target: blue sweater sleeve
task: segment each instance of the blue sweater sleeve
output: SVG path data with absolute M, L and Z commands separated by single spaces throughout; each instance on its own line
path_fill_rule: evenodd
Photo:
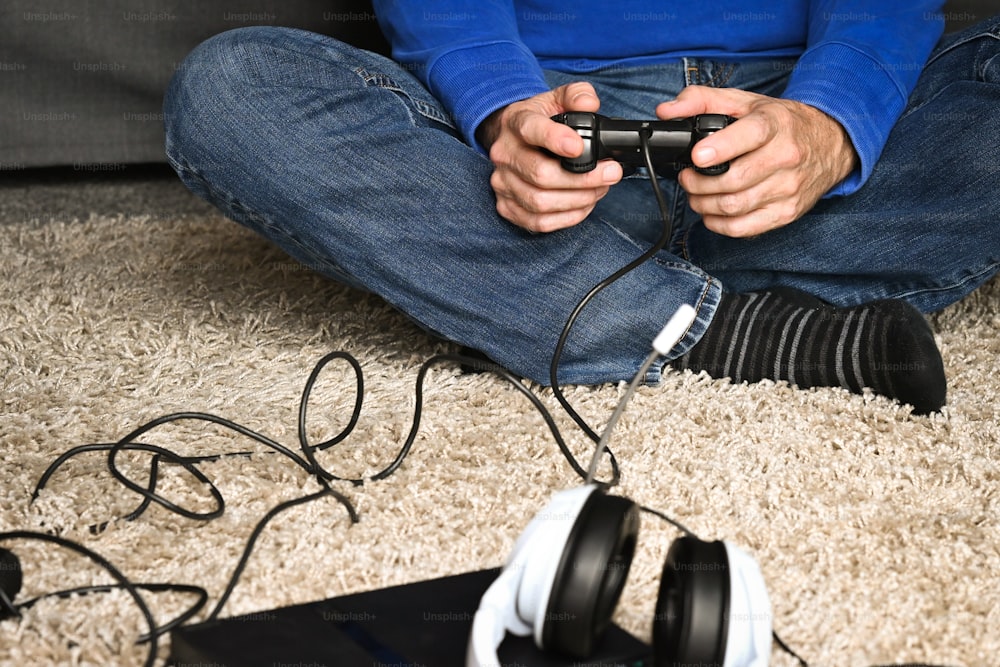
M 820 109 L 838 121 L 850 136 L 860 160 L 860 167 L 825 196 L 852 194 L 866 181 L 879 157 L 890 132 L 904 109 L 929 54 L 943 32 L 943 19 L 939 11 L 943 2 L 923 0 L 815 0 L 810 10 L 806 49 L 792 73 L 783 97 L 806 103 Z
M 538 61 L 519 36 L 513 0 L 451 0 L 447 1 L 407 0 L 374 0 L 374 8 L 382 29 L 393 48 L 393 58 L 417 76 L 450 112 L 454 123 L 468 143 L 482 150 L 475 138 L 476 127 L 491 113 L 509 104 L 549 90 Z
M 778 0 L 701 4 L 676 12 L 676 18 L 688 21 L 683 31 L 669 29 L 670 22 L 628 20 L 657 5 L 643 0 L 627 0 L 628 12 L 617 3 L 578 0 L 570 12 L 560 0 L 374 0 L 376 15 L 393 48 L 393 57 L 416 75 L 447 108 L 463 137 L 475 147 L 475 130 L 490 113 L 509 104 L 548 90 L 538 58 L 554 69 L 575 71 L 580 62 L 614 64 L 674 59 L 688 55 L 736 59 L 801 54 L 783 96 L 815 106 L 842 123 L 860 157 L 860 167 L 826 196 L 851 194 L 868 178 L 891 130 L 901 114 L 926 59 L 943 30 L 942 0 L 799 0 L 796 11 Z M 771 18 L 766 28 L 747 32 L 748 23 L 726 18 L 744 15 L 737 10 Z M 605 24 L 610 27 L 595 34 L 594 28 Z M 589 52 L 588 60 L 575 57 Z

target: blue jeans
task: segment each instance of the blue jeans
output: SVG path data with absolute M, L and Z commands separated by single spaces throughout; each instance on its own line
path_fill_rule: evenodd
M 552 234 L 529 234 L 497 216 L 490 180 L 491 162 L 461 140 L 442 105 L 408 72 L 391 60 L 315 34 L 284 28 L 252 27 L 216 35 L 193 51 L 178 71 L 166 95 L 167 156 L 185 184 L 234 219 L 276 243 L 297 260 L 331 278 L 377 294 L 435 334 L 479 350 L 514 372 L 546 385 L 554 347 L 571 310 L 594 285 L 640 255 L 659 234 L 661 224 L 649 181 L 641 172 L 616 185 L 584 223 Z M 905 298 L 925 311 L 937 310 L 961 298 L 993 275 L 1000 265 L 1000 133 L 995 126 L 1000 108 L 1000 27 L 994 22 L 945 39 L 932 57 L 869 182 L 853 196 L 824 200 L 796 223 L 753 239 L 732 239 L 709 232 L 688 206 L 675 180 L 662 180 L 674 218 L 674 234 L 668 248 L 600 294 L 581 315 L 566 346 L 558 373 L 562 382 L 591 384 L 632 378 L 648 354 L 652 340 L 681 302 L 696 306 L 695 324 L 668 357 L 681 356 L 700 339 L 715 313 L 722 289 L 739 292 L 786 284 L 844 306 L 887 297 Z M 602 101 L 602 114 L 651 119 L 655 106 L 691 83 L 741 88 L 778 96 L 794 60 L 724 63 L 690 60 L 673 64 L 587 74 Z M 581 78 L 548 71 L 552 87 Z M 646 381 L 657 382 L 662 365 L 656 365 Z

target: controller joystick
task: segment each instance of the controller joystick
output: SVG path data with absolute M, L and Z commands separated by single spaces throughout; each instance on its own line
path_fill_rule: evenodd
M 584 151 L 578 158 L 561 158 L 562 168 L 575 173 L 584 173 L 593 170 L 599 160 L 611 158 L 628 167 L 645 166 L 641 136 L 646 134 L 654 169 L 676 170 L 691 167 L 700 173 L 708 175 L 720 175 L 729 169 L 729 162 L 704 168 L 696 167 L 691 163 L 691 149 L 700 140 L 734 122 L 734 118 L 719 114 L 706 114 L 674 120 L 630 120 L 616 119 L 589 112 L 565 112 L 552 117 L 554 121 L 564 124 L 575 130 L 584 141 Z

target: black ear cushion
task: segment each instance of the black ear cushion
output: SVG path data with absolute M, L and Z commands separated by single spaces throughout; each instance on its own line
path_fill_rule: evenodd
M 22 586 L 22 574 L 20 562 L 14 553 L 6 549 L 0 548 L 0 619 L 16 614 L 12 604 Z
M 607 628 L 625 584 L 635 551 L 639 525 L 639 508 L 628 499 L 595 491 L 586 501 L 572 528 L 553 583 L 542 631 L 542 648 L 581 658 L 591 655 Z
M 652 632 L 656 667 L 679 667 L 687 665 L 712 666 L 722 667 L 725 658 L 730 594 L 730 577 L 728 557 L 724 543 L 720 541 L 706 542 L 693 537 L 686 536 L 675 540 L 668 553 L 660 583 Z

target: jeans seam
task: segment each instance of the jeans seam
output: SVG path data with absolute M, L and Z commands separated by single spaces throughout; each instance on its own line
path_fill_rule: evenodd
M 908 300 L 913 296 L 944 293 L 956 290 L 971 282 L 981 282 L 983 276 L 989 277 L 997 273 L 1000 268 L 1000 262 L 995 261 L 989 264 L 981 270 L 975 272 L 958 281 L 953 281 L 948 286 L 928 287 L 917 289 L 912 289 L 908 291 L 895 294 L 892 298 L 896 298 Z
M 657 255 L 649 259 L 658 266 L 669 269 L 682 271 L 688 274 L 696 277 L 704 281 L 709 281 L 713 278 L 695 265 L 681 261 L 671 261 L 663 259 Z M 648 244 L 641 243 L 631 236 L 617 227 L 609 221 L 602 218 L 597 218 L 601 223 L 609 228 L 616 234 L 625 239 L 635 247 L 644 251 L 648 249 Z
M 713 62 L 713 75 L 708 85 L 715 87 L 724 87 L 727 82 L 731 79 L 735 72 L 737 66 L 736 63 L 731 63 Z
M 686 261 L 690 261 L 686 242 L 687 234 L 682 225 L 678 224 L 679 219 L 682 223 L 685 217 L 684 213 L 687 207 L 687 194 L 680 185 L 678 180 L 674 180 L 674 187 L 675 190 L 672 202 L 671 218 L 671 222 L 674 232 L 672 235 L 676 237 L 676 246 L 679 253 L 672 253 L 680 257 Z M 670 240 L 670 249 L 673 250 L 675 242 L 673 237 Z
M 432 121 L 440 123 L 454 130 L 456 126 L 438 106 L 427 101 L 417 98 L 412 95 L 392 77 L 386 74 L 377 72 L 369 72 L 364 66 L 358 66 L 354 71 L 367 86 L 380 88 L 392 92 L 404 101 L 404 104 L 410 107 L 420 115 Z

